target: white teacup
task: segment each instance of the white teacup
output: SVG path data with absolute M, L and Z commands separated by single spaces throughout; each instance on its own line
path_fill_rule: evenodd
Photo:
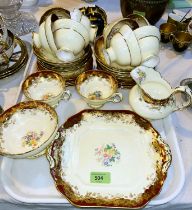
M 105 50 L 104 48 L 103 52 L 105 57 L 105 59 L 108 65 L 110 65 L 114 62 L 118 63 L 118 64 L 123 66 L 130 65 L 131 61 L 130 53 L 124 38 L 123 37 L 120 33 L 117 33 L 112 39 L 110 44 L 110 48 L 109 48 Z
M 149 36 L 154 36 L 158 38 L 160 41 L 160 34 L 159 29 L 155 26 L 149 25 L 145 25 L 147 26 L 143 26 L 138 28 L 134 30 L 135 35 L 138 40 L 142 39 Z
M 90 41 L 93 42 L 95 40 L 98 28 L 95 26 L 91 26 L 91 23 L 88 17 L 82 14 L 80 10 L 76 9 L 74 9 L 73 12 L 70 13 L 71 17 L 71 19 L 76 21 L 80 23 L 85 26 L 89 33 Z
M 160 44 L 159 39 L 155 38 L 157 37 L 150 36 L 139 40 L 138 42 L 140 47 L 142 63 L 144 62 L 154 55 L 155 56 L 157 56 L 159 54 L 160 48 Z
M 54 32 L 54 37 L 55 43 L 58 49 L 62 48 L 62 50 L 70 51 L 75 55 L 79 54 L 84 48 L 85 47 L 85 43 L 84 39 L 79 33 L 74 30 L 70 29 L 58 29 L 58 30 Z
M 57 51 L 58 50 L 56 45 L 55 42 L 52 30 L 52 24 L 53 24 L 51 19 L 52 17 L 52 15 L 51 15 L 47 17 L 45 21 L 45 25 L 46 37 L 49 45 L 52 51 L 56 53 Z
M 53 27 L 52 29 L 53 33 L 60 29 L 70 29 L 78 32 L 83 38 L 85 42 L 85 48 L 89 43 L 90 39 L 90 35 L 86 27 L 82 24 L 76 21 L 69 19 L 59 19 L 54 22 Z
M 45 27 L 45 22 L 41 23 L 41 24 L 39 28 L 39 41 L 41 44 L 41 45 L 44 49 L 50 53 L 52 53 L 52 51 L 49 45 L 46 34 Z
M 103 51 L 106 59 L 108 62 L 109 63 L 115 62 L 120 65 L 135 66 L 139 65 L 141 62 L 141 53 L 138 42 L 132 29 L 126 24 L 122 26 L 118 33 L 115 34 L 111 40 L 110 46 L 111 47 Z
M 152 56 L 156 56 L 159 54 L 160 46 L 160 33 L 158 28 L 154 26 L 148 25 L 135 29 L 137 30 L 134 30 L 135 35 L 138 41 L 139 45 L 141 51 L 142 63 L 149 59 Z

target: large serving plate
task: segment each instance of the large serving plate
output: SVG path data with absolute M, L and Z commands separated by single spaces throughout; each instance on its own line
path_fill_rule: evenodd
M 52 176 L 51 178 L 49 164 L 45 156 L 42 156 L 36 159 L 25 159 L 17 160 L 6 158 L 2 158 L 1 169 L 1 182 L 7 194 L 13 199 L 18 202 L 31 203 L 42 203 L 40 204 L 48 203 L 53 205 L 58 204 L 65 206 L 70 204 L 60 192 L 56 189 Z M 173 125 L 171 117 L 169 117 L 162 120 L 151 121 L 154 127 L 161 135 L 165 141 L 170 146 L 172 157 L 172 162 L 170 167 L 164 184 L 160 194 L 152 199 L 147 206 L 151 206 L 163 204 L 168 202 L 175 198 L 179 193 L 183 186 L 185 178 L 184 173 L 184 169 L 179 146 Z M 82 100 L 73 87 L 69 87 L 72 94 L 72 98 L 67 103 L 63 101 L 57 106 L 56 111 L 59 117 L 59 125 L 62 125 L 68 118 L 82 110 L 89 108 L 87 104 Z M 112 110 L 129 110 L 130 108 L 128 102 L 128 90 L 120 90 L 124 97 L 123 101 L 117 104 L 108 103 L 104 105 L 103 109 Z M 37 71 L 36 64 L 36 57 L 33 55 L 29 64 L 26 69 L 24 75 L 28 75 L 36 71 Z M 25 100 L 25 98 L 20 90 L 17 96 L 17 102 Z
M 144 206 L 155 196 L 159 193 L 167 175 L 167 171 L 171 162 L 171 153 L 168 145 L 164 143 L 159 134 L 148 121 L 131 111 L 124 110 L 119 111 L 99 110 L 85 110 L 68 119 L 60 128 L 58 135 L 49 150 L 47 156 L 50 163 L 51 173 L 57 188 L 71 203 L 78 206 L 105 207 L 140 208 Z

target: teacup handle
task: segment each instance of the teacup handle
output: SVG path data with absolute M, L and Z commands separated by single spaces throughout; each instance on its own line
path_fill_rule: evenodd
M 118 103 L 122 101 L 123 97 L 121 93 L 114 93 L 108 101 L 115 103 Z
M 176 87 L 173 93 L 173 94 L 182 93 L 186 95 L 187 95 L 187 99 L 188 99 L 185 104 L 183 104 L 180 106 L 176 106 L 174 110 L 175 111 L 179 110 L 183 110 L 185 108 L 189 107 L 192 103 L 192 94 L 191 89 L 187 86 L 178 86 L 180 87 Z
M 172 32 L 169 36 L 169 40 L 172 41 L 174 38 L 175 36 Z
M 63 93 L 62 97 L 60 98 L 63 100 L 69 100 L 72 94 L 71 93 L 69 90 L 65 90 Z
M 160 59 L 159 56 L 155 55 L 152 55 L 148 57 L 142 62 L 141 66 L 149 67 L 150 68 L 154 68 L 160 63 Z

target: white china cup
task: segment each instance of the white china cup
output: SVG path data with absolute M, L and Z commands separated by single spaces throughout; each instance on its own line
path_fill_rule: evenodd
M 39 30 L 39 40 L 41 44 L 41 45 L 44 49 L 50 53 L 52 53 L 52 51 L 49 45 L 46 34 L 45 27 L 45 22 L 44 22 L 40 25 Z
M 34 32 L 32 34 L 33 45 L 37 48 L 41 48 L 41 44 L 39 34 Z
M 72 20 L 79 22 L 80 22 L 83 15 L 81 11 L 80 10 L 75 8 L 72 12 L 70 12 L 71 21 Z
M 73 12 L 70 13 L 71 17 L 71 19 L 80 23 L 85 26 L 89 34 L 90 40 L 92 43 L 95 40 L 97 31 L 99 29 L 95 26 L 92 26 L 90 21 L 88 17 L 82 14 L 80 10 L 76 9 L 74 9 Z
M 153 56 L 158 56 L 160 48 L 160 33 L 158 28 L 154 26 L 148 25 L 135 29 L 137 30 L 134 30 L 135 35 L 138 41 L 141 53 L 142 60 L 142 64 L 144 62 Z
M 131 28 L 127 25 L 123 25 L 119 31 L 119 32 L 114 35 L 111 40 L 110 47 L 105 50 L 104 51 L 105 58 L 108 63 L 116 62 L 116 63 L 120 65 L 135 66 L 139 65 L 141 62 L 141 53 L 139 45 L 134 33 Z
M 158 56 L 160 48 L 159 40 L 156 37 L 150 36 L 139 40 L 138 42 L 140 47 L 142 62 L 142 63 L 144 62 L 153 56 Z
M 58 49 L 60 49 L 72 52 L 75 55 L 79 54 L 84 48 L 85 44 L 84 39 L 79 33 L 74 30 L 68 29 L 66 29 L 62 28 L 64 29 L 59 29 L 53 33 L 54 37 L 55 43 Z
M 117 33 L 112 39 L 110 44 L 110 48 L 109 48 L 105 50 L 104 48 L 103 52 L 105 57 L 105 59 L 108 65 L 111 65 L 111 63 L 116 62 L 120 65 L 124 66 L 126 65 L 130 65 L 131 59 L 129 50 L 125 40 L 121 34 L 119 33 Z
M 149 36 L 154 36 L 158 38 L 160 41 L 160 34 L 159 29 L 155 26 L 149 25 L 145 25 L 147 26 L 143 26 L 138 28 L 134 30 L 135 35 L 138 40 L 142 39 Z
M 141 53 L 139 44 L 134 32 L 128 25 L 124 25 L 124 27 L 123 25 L 119 32 L 122 34 L 126 41 L 130 52 L 131 58 L 131 66 L 138 66 L 141 62 Z
M 40 101 L 48 104 L 53 107 L 57 106 L 60 100 L 69 100 L 71 96 L 70 90 L 66 90 L 65 80 L 64 79 L 60 74 L 53 71 L 38 71 L 28 76 L 25 80 L 22 85 L 22 90 L 27 100 L 34 101 Z
M 52 24 L 53 24 L 51 20 L 52 16 L 51 14 L 50 17 L 49 15 L 45 21 L 45 27 L 46 37 L 49 45 L 52 51 L 56 53 L 57 51 L 58 50 L 56 45 L 55 42 L 52 30 Z
M 70 19 L 59 19 L 55 21 L 52 28 L 53 33 L 60 29 L 69 29 L 73 30 L 77 32 L 81 35 L 84 40 L 85 44 L 84 43 L 84 48 L 89 44 L 90 38 L 89 34 L 85 26 L 78 22 Z

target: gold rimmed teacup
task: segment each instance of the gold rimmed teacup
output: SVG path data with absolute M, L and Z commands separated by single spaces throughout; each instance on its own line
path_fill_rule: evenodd
M 170 40 L 170 38 L 169 38 L 171 34 L 176 32 L 177 30 L 177 26 L 175 24 L 167 22 L 168 23 L 164 23 L 160 25 L 161 42 L 162 41 L 164 43 L 168 43 Z
M 69 99 L 71 95 L 70 91 L 65 89 L 65 81 L 63 77 L 58 73 L 51 71 L 42 71 L 40 72 L 36 72 L 27 77 L 25 81 L 23 82 L 22 86 L 22 90 L 25 96 L 28 100 L 34 100 L 41 101 L 47 103 L 52 106 L 56 106 L 59 102 L 61 99 L 69 100 Z
M 170 39 L 175 50 L 179 52 L 181 52 L 187 49 L 192 42 L 192 35 L 189 34 L 189 32 L 183 31 L 178 31 L 170 35 Z
M 105 103 L 110 102 L 116 103 L 120 102 L 123 99 L 122 94 L 117 92 L 118 90 L 118 83 L 114 76 L 106 72 L 99 70 L 89 70 L 79 75 L 76 80 L 76 89 L 78 93 L 86 102 L 90 107 L 97 109 L 103 106 Z

